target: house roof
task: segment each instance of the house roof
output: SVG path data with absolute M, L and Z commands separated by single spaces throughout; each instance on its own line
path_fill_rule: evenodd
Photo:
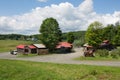
M 67 48 L 71 48 L 72 46 L 73 45 L 67 42 L 59 42 L 57 46 L 55 47 L 57 48 L 66 47 Z
M 27 46 L 31 49 L 35 49 L 36 47 L 32 45 Z
M 24 48 L 26 45 L 21 44 L 16 47 L 17 48 L 24 49 Z
M 40 48 L 46 48 L 46 46 L 42 44 L 33 44 L 35 47 Z

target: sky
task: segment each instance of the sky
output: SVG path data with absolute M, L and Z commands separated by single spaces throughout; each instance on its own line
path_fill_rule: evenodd
M 0 34 L 24 34 L 26 35 L 37 34 L 39 33 L 40 25 L 41 25 L 43 20 L 47 18 L 52 17 L 56 19 L 58 21 L 60 29 L 64 32 L 74 31 L 87 30 L 88 27 L 92 22 L 97 21 L 101 22 L 104 25 L 111 24 L 115 24 L 116 22 L 120 22 L 120 0 L 0 0 Z

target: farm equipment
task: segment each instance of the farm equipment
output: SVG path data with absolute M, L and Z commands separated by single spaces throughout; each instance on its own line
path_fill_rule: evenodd
M 84 49 L 84 56 L 87 57 L 94 57 L 93 53 L 94 53 L 95 50 L 94 50 L 93 46 L 85 46 Z

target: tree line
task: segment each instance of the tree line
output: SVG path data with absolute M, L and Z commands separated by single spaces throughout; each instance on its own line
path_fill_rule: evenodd
M 32 38 L 34 38 L 38 40 L 40 40 L 41 35 L 40 34 L 28 35 L 14 34 L 0 34 L 0 40 L 9 40 L 7 39 L 12 40 L 32 40 Z M 72 34 L 73 35 L 72 38 L 74 35 L 74 39 L 77 40 L 84 39 L 84 36 L 86 31 L 71 31 L 73 32 L 68 32 L 62 33 L 62 36 L 61 37 L 63 41 L 67 41 L 67 36 Z
M 30 36 L 18 34 L 0 34 L 0 40 L 8 40 L 6 39 L 15 40 L 25 40 Z

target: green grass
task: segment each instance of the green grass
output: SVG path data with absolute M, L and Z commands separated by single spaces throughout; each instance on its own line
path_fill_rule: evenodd
M 93 57 L 88 57 L 80 56 L 80 57 L 73 59 L 76 60 L 88 60 L 101 61 L 120 61 L 120 58 L 116 58 L 108 57 L 101 57 L 97 56 Z
M 82 65 L 78 65 L 62 64 L 45 63 L 37 62 L 22 61 L 8 60 L 0 60 L 0 80 L 119 80 L 120 78 L 120 67 L 114 67 L 98 66 L 94 66 Z
M 16 49 L 16 46 L 20 44 L 30 44 L 34 43 L 30 41 L 26 41 L 14 40 L 0 40 L 0 52 L 8 52 L 8 51 Z
M 41 56 L 52 55 L 52 53 L 47 54 L 43 54 L 39 55 L 35 53 L 32 54 L 32 53 L 27 54 L 19 53 L 18 52 L 17 57 L 30 57 Z
M 16 57 L 31 57 L 38 56 L 38 54 L 31 54 L 33 53 L 26 54 L 20 53 L 16 55 L 18 56 Z

